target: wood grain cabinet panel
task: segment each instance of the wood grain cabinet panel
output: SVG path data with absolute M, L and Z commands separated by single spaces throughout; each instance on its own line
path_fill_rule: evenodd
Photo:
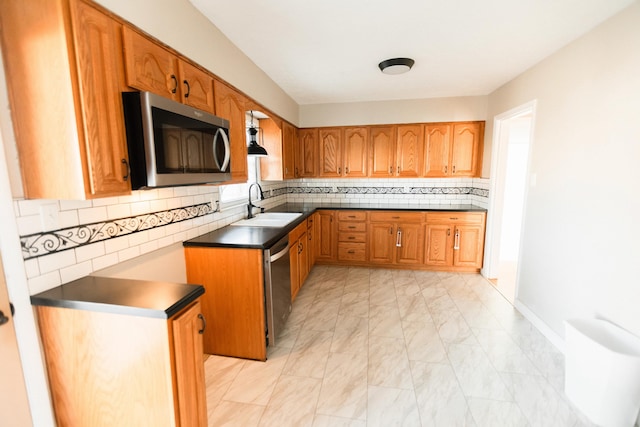
M 316 224 L 317 228 L 316 251 L 316 261 L 333 261 L 336 259 L 337 245 L 337 228 L 335 225 L 335 211 L 327 210 L 321 210 L 317 212 Z
M 341 177 L 343 172 L 342 147 L 342 130 L 337 128 L 321 128 L 319 131 L 319 177 Z
M 294 230 L 289 233 L 289 248 L 290 263 L 291 295 L 293 300 L 303 285 L 310 271 L 309 261 L 310 251 L 309 247 L 308 228 L 306 221 L 297 226 Z
M 209 112 L 214 114 L 213 76 L 198 68 L 152 40 L 129 27 L 125 26 L 123 32 L 127 84 L 132 87 L 144 91 L 148 91 L 184 104 Z
M 358 127 L 356 128 L 346 128 L 344 131 L 343 156 L 344 160 L 343 176 L 348 177 L 367 177 L 368 149 L 368 131 L 366 127 Z
M 266 361 L 266 347 L 265 322 L 263 260 L 263 251 L 259 249 L 184 247 L 188 282 L 201 284 L 205 289 L 205 294 L 201 297 L 202 311 L 208 323 L 203 336 L 205 353 Z M 242 264 L 241 270 L 234 267 Z M 217 268 L 210 268 L 213 264 Z
M 445 124 L 438 125 L 425 125 L 425 148 L 424 152 L 425 156 L 424 167 L 424 171 L 423 175 L 426 177 L 441 177 L 446 176 L 451 173 L 450 161 L 451 125 Z
M 262 141 L 258 141 L 267 150 L 268 156 L 260 158 L 260 170 L 262 180 L 273 181 L 279 181 L 296 178 L 295 148 L 297 141 L 296 128 L 285 121 L 278 118 L 268 118 L 259 120 L 262 133 Z
M 485 229 L 486 214 L 482 212 L 441 212 L 435 213 L 429 212 L 426 216 L 425 233 L 427 237 L 425 243 L 425 266 L 452 268 L 463 271 L 476 271 L 482 267 Z
M 202 346 L 202 336 L 198 332 L 202 327 L 199 301 L 167 320 L 163 319 L 47 306 L 36 306 L 57 425 L 63 426 L 88 426 L 103 427 L 141 425 L 168 426 L 207 426 L 206 398 Z
M 249 100 L 240 93 L 218 80 L 214 80 L 214 94 L 216 115 L 229 121 L 230 142 L 231 150 L 231 170 L 232 180 L 226 183 L 239 182 L 246 182 L 248 177 L 247 168 L 247 150 L 246 127 L 246 112 L 248 107 Z
M 371 127 L 369 133 L 370 137 L 369 142 L 369 177 L 375 177 L 386 178 L 394 176 L 395 166 L 396 136 L 396 128 L 391 125 L 386 127 Z
M 318 142 L 318 128 L 310 128 L 308 129 L 300 129 L 298 132 L 298 143 L 296 149 L 296 169 L 298 173 L 298 177 L 304 178 L 317 176 Z
M 121 94 L 125 87 L 122 54 L 121 24 L 100 7 L 74 0 L 35 0 L 25 1 L 3 2 L 0 21 L 5 71 L 24 189 L 25 198 L 70 199 L 84 199 L 127 194 L 131 191 L 127 165 L 128 161 Z M 45 28 L 47 37 L 42 37 Z
M 423 148 L 423 125 L 403 125 L 397 127 L 397 132 L 396 165 L 395 176 L 400 177 L 420 177 L 422 172 L 421 167 Z
M 481 167 L 482 151 L 481 153 L 484 128 L 484 122 L 473 122 L 471 123 L 458 123 L 453 125 L 453 137 L 451 151 L 451 172 L 453 176 L 478 176 Z

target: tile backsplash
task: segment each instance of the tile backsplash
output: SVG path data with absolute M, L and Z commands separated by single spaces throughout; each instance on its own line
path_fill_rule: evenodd
M 153 251 L 215 230 L 245 217 L 246 203 L 220 208 L 218 187 L 213 186 L 192 186 L 135 191 L 129 196 L 105 198 L 87 201 L 45 200 L 14 200 L 14 207 L 31 295 Z M 472 204 L 487 208 L 489 179 L 467 178 L 463 179 L 359 179 L 337 180 L 301 179 L 284 182 L 262 182 L 266 200 L 256 203 L 268 209 L 286 202 L 304 203 L 452 204 Z

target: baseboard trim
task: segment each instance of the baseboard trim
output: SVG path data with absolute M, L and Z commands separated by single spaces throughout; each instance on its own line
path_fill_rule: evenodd
M 565 346 L 564 339 L 557 334 L 541 319 L 523 303 L 519 300 L 517 298 L 514 305 L 517 310 L 539 330 L 560 352 L 565 353 Z

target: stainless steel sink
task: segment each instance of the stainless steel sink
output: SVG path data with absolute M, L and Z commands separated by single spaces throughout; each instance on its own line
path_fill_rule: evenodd
M 268 212 L 266 213 L 257 214 L 254 218 L 241 220 L 229 225 L 238 226 L 270 227 L 283 227 L 301 216 L 302 213 L 269 212 Z

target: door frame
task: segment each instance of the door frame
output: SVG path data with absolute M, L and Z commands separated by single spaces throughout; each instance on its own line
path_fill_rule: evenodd
M 502 179 L 506 166 L 505 156 L 509 141 L 506 121 L 531 113 L 531 123 L 529 137 L 527 168 L 527 184 L 524 189 L 524 203 L 520 233 L 519 253 L 517 266 L 514 302 L 517 298 L 519 288 L 523 242 L 522 238 L 526 222 L 526 208 L 529 188 L 534 185 L 531 170 L 537 100 L 534 99 L 495 116 L 493 123 L 492 148 L 490 180 L 490 193 L 487 218 L 487 226 L 485 252 L 482 275 L 489 279 L 497 277 L 500 253 L 500 245 L 501 223 L 503 211 L 503 203 L 504 183 Z

